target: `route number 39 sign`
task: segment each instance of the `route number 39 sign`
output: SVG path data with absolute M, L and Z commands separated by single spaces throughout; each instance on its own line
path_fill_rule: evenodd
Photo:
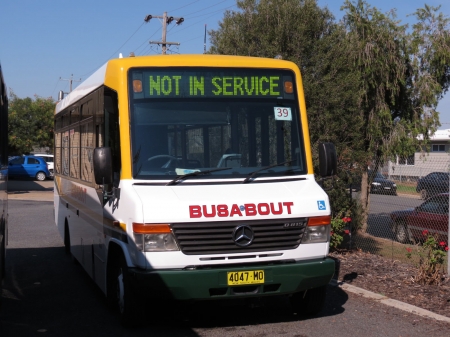
M 274 112 L 275 120 L 288 121 L 292 121 L 292 117 L 291 108 L 287 107 L 274 107 Z

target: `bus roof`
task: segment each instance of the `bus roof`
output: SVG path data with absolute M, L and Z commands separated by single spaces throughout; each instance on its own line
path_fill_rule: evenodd
M 175 67 L 187 66 L 198 67 L 204 66 L 211 67 L 236 67 L 263 68 L 279 68 L 292 69 L 292 66 L 297 67 L 293 62 L 276 59 L 240 56 L 220 55 L 189 54 L 183 54 L 179 55 L 159 55 L 132 57 L 113 59 L 107 62 L 100 68 L 78 86 L 62 100 L 57 103 L 55 113 L 56 114 L 98 88 L 104 84 L 106 75 L 107 67 L 119 67 L 125 70 L 134 67 L 143 67 L 147 66 L 164 67 L 174 66 Z

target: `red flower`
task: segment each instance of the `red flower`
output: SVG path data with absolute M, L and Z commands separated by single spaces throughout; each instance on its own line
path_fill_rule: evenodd
M 446 248 L 445 246 L 445 251 L 448 251 L 449 249 L 448 245 Z
M 345 234 L 349 234 L 350 232 L 347 228 L 344 232 Z
M 446 245 L 447 244 L 443 241 L 442 240 L 439 244 L 440 246 L 445 247 Z
M 330 235 L 332 236 L 334 234 L 331 230 Z
M 429 232 L 427 231 L 429 230 L 423 230 L 422 233 L 423 236 L 427 236 Z
M 409 253 L 412 252 L 412 249 L 409 247 L 406 248 L 406 249 Z
M 351 222 L 351 218 L 349 217 L 345 217 L 341 220 L 346 223 Z

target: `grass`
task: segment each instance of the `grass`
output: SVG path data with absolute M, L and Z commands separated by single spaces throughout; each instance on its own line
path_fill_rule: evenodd
M 397 188 L 397 192 L 405 194 L 410 194 L 419 196 L 419 193 L 416 192 L 416 187 L 417 183 L 405 182 L 396 182 Z
M 379 238 L 363 233 L 359 233 L 353 237 L 353 246 L 355 246 L 363 251 L 382 256 L 383 257 L 392 261 L 398 261 L 404 263 L 413 265 L 418 266 L 419 262 L 419 258 L 416 252 L 418 246 L 409 244 L 402 244 L 392 240 Z M 412 257 L 410 258 L 407 257 L 407 248 L 412 248 Z M 444 269 L 447 273 L 447 261 L 444 265 Z

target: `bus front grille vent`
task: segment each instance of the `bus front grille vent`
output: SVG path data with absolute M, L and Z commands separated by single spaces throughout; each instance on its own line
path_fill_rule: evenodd
M 296 219 L 275 219 L 270 220 L 237 222 L 238 221 L 220 222 L 184 223 L 173 223 L 171 227 L 182 252 L 187 255 L 203 255 L 256 252 L 267 251 L 289 250 L 297 248 L 301 241 L 307 225 L 307 218 L 298 218 Z M 243 233 L 244 238 L 239 241 L 239 233 Z M 241 229 L 245 227 L 245 231 Z

